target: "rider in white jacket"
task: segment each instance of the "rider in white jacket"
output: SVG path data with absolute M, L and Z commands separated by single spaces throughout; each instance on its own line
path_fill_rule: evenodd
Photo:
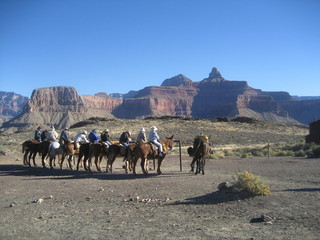
M 81 145 L 85 143 L 88 143 L 89 141 L 86 136 L 87 135 L 87 131 L 83 131 L 85 132 L 78 133 L 75 138 L 74 140 L 75 148 L 76 149 L 78 149 L 80 146 Z
M 148 141 L 149 141 L 153 143 L 158 147 L 159 151 L 159 157 L 163 157 L 163 153 L 162 144 L 160 143 L 160 139 L 156 131 L 157 131 L 157 127 L 153 126 L 152 125 L 151 130 L 148 137 Z

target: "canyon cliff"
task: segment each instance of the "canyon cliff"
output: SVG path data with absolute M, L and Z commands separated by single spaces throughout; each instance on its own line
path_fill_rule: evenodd
M 20 114 L 24 106 L 28 100 L 28 98 L 24 96 L 17 94 L 13 92 L 8 92 L 0 91 L 0 125 L 4 122 L 9 120 L 15 117 Z
M 129 119 L 166 116 L 180 116 L 211 119 L 218 117 L 234 117 L 241 116 L 264 120 L 300 124 L 308 124 L 313 121 L 315 117 L 320 115 L 320 99 L 302 100 L 291 96 L 286 92 L 267 92 L 250 87 L 246 81 L 226 80 L 217 69 L 213 68 L 208 77 L 199 82 L 195 82 L 181 74 L 163 81 L 162 85 L 146 87 L 138 91 L 131 91 L 126 94 L 108 94 L 104 92 L 100 92 L 94 95 L 79 95 L 75 88 L 62 86 L 34 89 L 31 98 L 17 101 L 12 105 L 17 106 L 16 113 L 25 100 L 25 104 L 20 114 L 10 121 L 3 123 L 2 128 L 11 127 L 21 128 L 29 126 L 47 125 L 53 125 L 60 129 L 92 117 L 113 118 L 125 118 Z M 5 112 L 3 106 L 1 114 Z

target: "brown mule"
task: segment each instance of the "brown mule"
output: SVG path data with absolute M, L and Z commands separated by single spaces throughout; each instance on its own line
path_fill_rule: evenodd
M 60 164 L 60 169 L 62 169 L 64 160 L 67 156 L 68 164 L 69 168 L 72 169 L 73 169 L 72 161 L 74 158 L 74 156 L 79 155 L 79 149 L 75 149 L 75 146 L 73 142 L 69 142 L 64 146 L 63 147 L 64 152 L 63 153 Z
M 37 166 L 35 162 L 35 159 L 36 155 L 39 151 L 40 142 L 39 142 L 35 140 L 31 139 L 26 141 L 22 144 L 22 153 L 24 154 L 23 157 L 23 161 L 24 165 L 27 165 L 31 167 L 31 159 L 32 157 L 33 161 L 34 166 Z
M 102 166 L 101 168 L 101 164 L 103 157 L 107 157 L 108 151 L 108 145 L 100 142 L 96 143 L 92 143 L 90 146 L 90 153 L 89 162 L 87 166 L 89 168 L 86 168 L 86 163 L 85 165 L 85 169 L 91 171 L 90 167 L 91 165 L 91 160 L 93 156 L 95 159 L 95 165 L 98 171 L 101 172 Z
M 188 150 L 190 155 L 193 156 L 193 159 L 190 165 L 191 167 L 191 171 L 194 171 L 194 165 L 196 162 L 196 166 L 195 173 L 196 175 L 201 172 L 204 176 L 204 171 L 205 161 L 206 157 L 210 154 L 210 150 L 211 151 L 209 142 L 205 141 L 204 141 L 200 138 L 196 138 L 193 145 L 194 147 Z
M 114 162 L 117 157 L 124 157 L 125 164 L 124 169 L 125 167 L 125 171 L 127 174 L 130 170 L 131 172 L 132 165 L 132 161 L 134 149 L 136 148 L 136 144 L 134 143 L 129 143 L 127 154 L 127 156 L 126 157 L 126 152 L 124 147 L 119 143 L 115 144 L 114 144 L 109 147 L 107 164 L 106 171 L 108 173 L 112 173 L 112 166 Z
M 158 162 L 157 173 L 160 174 L 162 173 L 160 169 L 161 165 L 162 162 L 168 152 L 168 149 L 172 149 L 174 141 L 173 136 L 173 135 L 169 138 L 167 137 L 166 139 L 161 141 L 161 143 L 163 147 L 163 156 L 158 156 L 158 149 L 154 150 L 151 144 L 152 143 L 146 142 L 147 143 L 142 142 L 138 144 L 134 152 L 133 170 L 133 174 L 136 174 L 135 168 L 137 163 L 138 159 L 141 158 L 141 166 L 142 170 L 145 175 L 148 174 L 148 160 L 154 159 L 158 159 Z

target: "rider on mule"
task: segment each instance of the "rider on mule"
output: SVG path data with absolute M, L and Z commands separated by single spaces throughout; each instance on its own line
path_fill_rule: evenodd
M 61 133 L 59 141 L 60 145 L 65 149 L 67 145 L 71 140 L 69 136 L 69 133 L 68 132 L 69 128 L 65 128 Z
M 124 146 L 127 148 L 129 144 L 131 136 L 130 132 L 128 131 L 124 132 L 123 132 L 120 137 L 119 142 Z
M 89 134 L 88 136 L 90 143 L 98 143 L 99 141 L 99 136 L 97 134 L 97 130 L 95 129 L 93 129 Z
M 145 142 L 147 142 L 147 140 L 145 128 L 142 127 L 139 132 L 137 136 L 136 143 Z
M 161 142 L 160 144 L 160 139 L 157 133 L 157 127 L 152 125 L 151 130 L 148 137 L 148 141 L 154 144 L 158 147 L 159 153 L 159 157 L 165 156 L 163 154 L 163 150 Z
M 41 127 L 40 126 L 36 129 L 34 139 L 35 140 L 39 142 L 41 142 Z
M 87 138 L 86 139 L 87 131 L 83 131 L 83 132 L 77 134 L 74 140 L 75 150 L 79 149 L 81 144 L 87 143 L 89 142 Z
M 106 129 L 101 133 L 101 141 L 108 144 L 109 146 L 112 145 L 111 140 L 109 133 L 109 131 L 110 130 Z
M 51 130 L 47 133 L 47 140 L 51 142 L 59 142 L 57 141 L 58 135 L 58 134 L 55 130 L 54 126 L 51 126 Z

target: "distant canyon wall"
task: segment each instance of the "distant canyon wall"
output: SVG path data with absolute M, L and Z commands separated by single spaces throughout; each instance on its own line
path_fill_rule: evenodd
M 91 117 L 118 118 L 132 119 L 153 116 L 184 116 L 198 118 L 208 118 L 245 116 L 264 120 L 284 122 L 299 124 L 299 123 L 308 124 L 313 121 L 314 116 L 320 116 L 320 99 L 306 100 L 301 100 L 292 97 L 286 92 L 266 92 L 250 87 L 246 81 L 233 81 L 224 79 L 216 68 L 213 68 L 208 77 L 199 82 L 194 82 L 181 74 L 165 80 L 161 86 L 146 87 L 138 91 L 130 91 L 130 94 L 118 94 L 109 95 L 103 92 L 92 95 L 79 95 L 75 88 L 63 86 L 34 89 L 30 100 L 22 98 L 11 103 L 12 111 L 22 109 L 21 113 L 10 121 L 3 123 L 3 127 L 24 127 L 32 125 L 54 125 L 58 128 L 62 128 Z M 2 102 L 0 113 L 4 113 L 6 108 Z M 23 109 L 20 104 L 24 104 Z

